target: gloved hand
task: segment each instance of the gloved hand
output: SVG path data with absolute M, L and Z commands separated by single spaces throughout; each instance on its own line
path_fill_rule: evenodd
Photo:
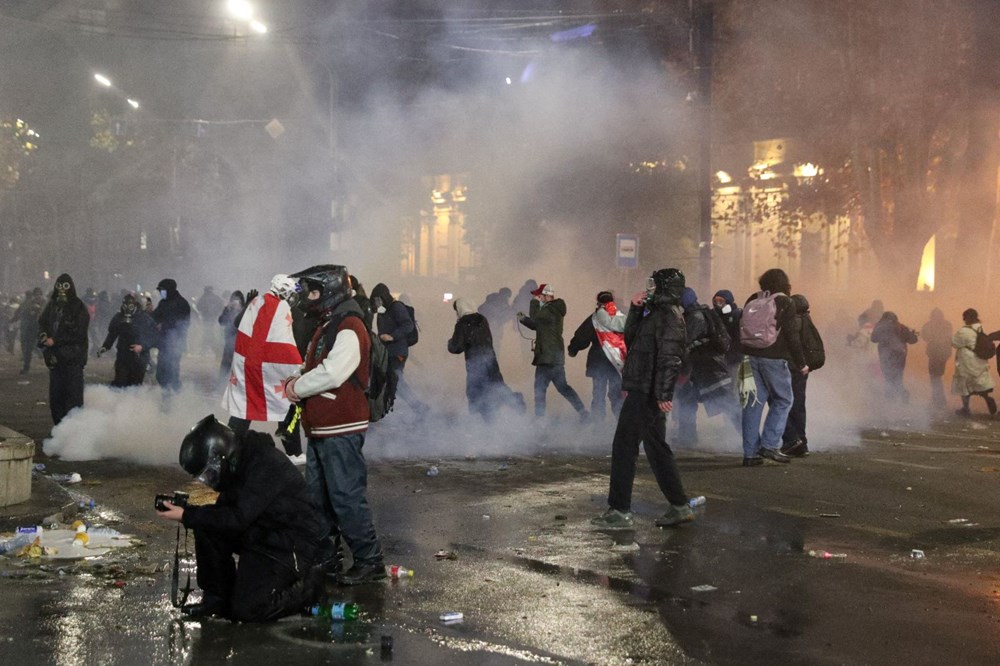
M 517 312 L 515 316 L 518 322 L 522 321 L 525 317 L 524 313 L 522 312 Z
M 96 353 L 96 355 L 99 359 L 107 350 L 107 348 L 106 348 L 102 346 Z
M 247 292 L 246 297 L 246 303 L 248 304 L 255 298 L 259 295 L 258 290 L 252 289 Z
M 567 352 L 570 357 L 575 357 L 577 354 L 576 350 L 571 347 L 567 347 Z

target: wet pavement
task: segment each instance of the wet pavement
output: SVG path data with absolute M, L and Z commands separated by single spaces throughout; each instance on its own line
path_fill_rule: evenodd
M 920 429 L 902 423 L 860 432 L 838 452 L 820 452 L 787 466 L 739 467 L 739 456 L 680 452 L 681 471 L 689 493 L 708 497 L 694 524 L 664 531 L 652 525 L 664 507 L 648 469 L 641 460 L 635 491 L 636 529 L 618 532 L 591 531 L 587 521 L 604 508 L 610 459 L 600 454 L 569 453 L 556 440 L 540 455 L 499 458 L 445 458 L 376 461 L 369 479 L 370 497 L 388 561 L 416 570 L 415 578 L 358 588 L 327 588 L 332 598 L 360 603 L 363 619 L 337 626 L 298 616 L 265 626 L 180 621 L 169 600 L 175 529 L 151 514 L 153 494 L 192 487 L 181 469 L 107 461 L 72 463 L 37 456 L 49 473 L 79 472 L 84 480 L 68 489 L 95 502 L 82 516 L 136 536 L 142 543 L 94 561 L 39 565 L 1 557 L 0 662 L 73 664 L 198 663 L 227 660 L 237 663 L 313 663 L 498 664 L 536 663 L 655 664 L 755 664 L 994 663 L 1000 647 L 1000 518 L 1000 424 L 953 419 Z M 41 440 L 49 430 L 44 370 L 34 370 L 23 385 L 12 360 L 0 357 L 0 423 Z M 464 622 L 446 626 L 437 618 L 445 611 L 463 612 Z M 97 362 L 87 369 L 97 380 L 107 368 Z M 392 653 L 382 653 L 382 636 L 392 636 Z M 810 558 L 809 550 L 847 557 Z M 454 559 L 436 559 L 439 550 L 454 552 Z M 431 464 L 441 473 L 426 476 Z

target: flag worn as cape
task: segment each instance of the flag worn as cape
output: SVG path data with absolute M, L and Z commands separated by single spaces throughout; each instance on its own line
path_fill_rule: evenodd
M 288 303 L 269 293 L 255 298 L 248 306 L 239 325 L 229 380 L 221 405 L 233 416 L 253 421 L 282 421 L 291 403 L 285 396 L 282 381 L 297 371 L 302 362 L 292 334 L 292 316 Z

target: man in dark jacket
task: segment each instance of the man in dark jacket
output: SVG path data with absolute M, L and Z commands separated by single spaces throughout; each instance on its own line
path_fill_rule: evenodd
M 475 311 L 469 301 L 458 297 L 453 305 L 458 317 L 453 334 L 446 344 L 450 354 L 464 354 L 467 374 L 466 391 L 470 412 L 478 414 L 487 422 L 491 422 L 497 409 L 505 405 L 524 411 L 524 402 L 521 394 L 512 392 L 505 383 L 496 358 L 490 326 L 485 316 Z
M 322 591 L 322 570 L 314 566 L 323 529 L 321 517 L 307 490 L 305 480 L 288 458 L 276 449 L 270 436 L 253 430 L 239 436 L 210 415 L 201 420 L 184 439 L 180 453 L 180 465 L 195 478 L 220 493 L 214 505 L 178 507 L 167 500 L 158 516 L 181 523 L 194 532 L 198 583 L 204 594 L 201 602 L 182 607 L 182 613 L 194 617 L 220 616 L 234 621 L 255 622 L 271 621 L 303 611 Z
M 544 283 L 530 293 L 533 297 L 529 306 L 529 316 L 517 312 L 518 321 L 529 329 L 536 331 L 533 360 L 532 364 L 536 367 L 534 384 L 535 416 L 545 416 L 547 387 L 550 383 L 554 384 L 558 392 L 568 400 L 584 421 L 590 416 L 576 391 L 568 384 L 565 375 L 563 329 L 566 307 L 564 300 L 555 298 L 554 291 L 551 285 Z
M 630 509 L 636 462 L 641 441 L 659 487 L 670 505 L 666 513 L 655 521 L 656 526 L 674 526 L 694 519 L 672 452 L 665 438 L 666 415 L 673 407 L 674 389 L 686 355 L 687 337 L 683 315 L 679 303 L 685 280 L 683 273 L 673 267 L 656 271 L 649 279 L 646 291 L 633 295 L 625 329 L 625 339 L 628 353 L 622 375 L 622 387 L 627 393 L 620 414 L 613 442 L 611 475 L 607 512 L 591 520 L 592 525 L 608 529 L 632 527 L 634 521 Z
M 197 300 L 197 311 L 201 325 L 201 346 L 200 353 L 214 355 L 218 347 L 218 335 L 216 323 L 219 316 L 225 307 L 225 302 L 214 291 L 213 286 L 205 286 L 203 293 Z
M 626 318 L 624 313 L 617 312 L 612 316 L 607 310 L 607 303 L 614 303 L 614 297 L 611 291 L 602 291 L 598 295 L 594 314 L 587 317 L 576 329 L 567 349 L 568 354 L 573 357 L 583 350 L 588 349 L 586 361 L 586 376 L 591 378 L 593 383 L 593 393 L 590 412 L 595 421 L 603 422 L 605 415 L 605 402 L 609 401 L 613 416 L 617 418 L 623 400 L 620 372 L 610 360 L 601 341 L 598 337 L 595 321 L 599 318 L 605 330 L 623 333 Z
M 371 303 L 375 310 L 378 336 L 385 344 L 389 353 L 390 370 L 394 371 L 398 378 L 396 395 L 407 403 L 422 417 L 428 410 L 427 405 L 422 402 L 404 380 L 403 372 L 409 353 L 408 337 L 414 330 L 416 325 L 404 304 L 392 296 L 387 286 L 383 283 L 379 283 L 373 289 L 371 295 Z
M 886 311 L 882 316 L 872 332 L 871 341 L 877 344 L 880 365 L 886 385 L 886 396 L 891 401 L 898 400 L 907 404 L 910 395 L 903 385 L 903 377 L 907 357 L 908 345 L 918 342 L 916 331 L 900 323 L 896 314 Z
M 72 278 L 67 274 L 62 274 L 57 279 L 50 299 L 39 317 L 39 344 L 42 348 L 46 365 L 49 369 L 49 405 L 54 424 L 58 425 L 70 410 L 83 405 L 84 391 L 83 370 L 87 362 L 90 318 L 84 302 L 77 296 Z
M 793 398 L 790 371 L 806 375 L 809 369 L 805 362 L 800 338 L 795 329 L 795 306 L 790 296 L 791 285 L 787 275 L 782 269 L 774 268 L 764 272 L 758 280 L 761 292 L 750 296 L 743 309 L 741 333 L 744 354 L 749 357 L 749 376 L 745 370 L 741 373 L 747 380 L 751 376 L 756 389 L 755 394 L 748 397 L 742 411 L 743 467 L 762 465 L 765 458 L 781 463 L 787 463 L 791 460 L 779 450 Z M 779 333 L 774 342 L 763 348 L 751 345 L 746 334 L 748 305 L 765 292 L 775 295 L 774 303 L 776 308 L 774 325 Z M 768 404 L 768 413 L 761 430 L 764 404 Z M 745 391 L 741 385 L 741 394 Z
M 98 352 L 98 357 L 109 349 L 117 341 L 117 348 L 112 387 L 121 388 L 141 385 L 144 380 L 146 369 L 149 363 L 149 350 L 154 343 L 156 337 L 155 324 L 150 316 L 142 311 L 140 302 L 134 294 L 128 293 L 122 299 L 120 311 L 112 317 L 107 330 L 107 335 Z
M 954 330 L 951 323 L 945 319 L 941 309 L 935 307 L 930 314 L 930 318 L 922 327 L 920 334 L 927 346 L 926 351 L 928 358 L 928 369 L 932 391 L 930 406 L 932 410 L 943 411 L 947 410 L 947 401 L 945 395 L 943 381 L 947 362 L 951 355 L 951 341 Z
M 684 381 L 675 392 L 675 413 L 678 425 L 678 444 L 682 446 L 693 446 L 698 443 L 697 426 L 697 412 L 699 404 L 703 404 L 709 417 L 724 413 L 739 433 L 741 428 L 741 415 L 732 377 L 726 365 L 725 355 L 730 345 L 729 335 L 715 311 L 698 303 L 696 292 L 687 286 L 682 293 L 681 302 L 684 313 L 688 339 L 688 358 L 682 373 Z
M 806 408 L 806 393 L 809 374 L 791 372 L 791 380 L 793 403 L 786 421 L 786 425 L 783 435 L 781 452 L 790 457 L 803 457 L 808 455 L 808 440 L 806 432 L 807 413 Z M 806 342 L 803 333 L 806 327 L 806 321 L 811 318 L 809 311 L 810 307 L 807 298 L 801 294 L 795 294 L 790 297 L 795 305 L 795 314 L 793 331 L 802 344 L 804 357 L 808 365 Z
M 742 310 L 735 302 L 735 298 L 730 290 L 723 289 L 717 291 L 713 297 L 713 308 L 721 320 L 730 338 L 730 346 L 725 355 L 726 365 L 735 381 L 743 356 L 740 340 L 739 325 Z
M 180 363 L 186 344 L 192 309 L 186 299 L 178 293 L 176 280 L 167 278 L 160 281 L 157 287 L 160 293 L 161 300 L 154 311 L 152 316 L 157 325 L 159 336 L 158 346 L 159 352 L 156 369 L 156 378 L 159 385 L 166 391 L 179 392 L 181 387 L 180 372 Z

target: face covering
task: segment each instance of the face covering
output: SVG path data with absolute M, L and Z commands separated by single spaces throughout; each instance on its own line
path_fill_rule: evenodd
M 61 303 L 67 302 L 70 288 L 70 284 L 67 282 L 57 283 L 55 288 L 56 290 L 56 300 Z
M 159 290 L 159 294 L 161 299 L 166 299 L 167 297 L 167 291 L 165 290 Z
M 731 312 L 732 312 L 732 306 L 728 303 L 726 304 L 720 308 L 720 312 L 723 314 L 727 314 Z

